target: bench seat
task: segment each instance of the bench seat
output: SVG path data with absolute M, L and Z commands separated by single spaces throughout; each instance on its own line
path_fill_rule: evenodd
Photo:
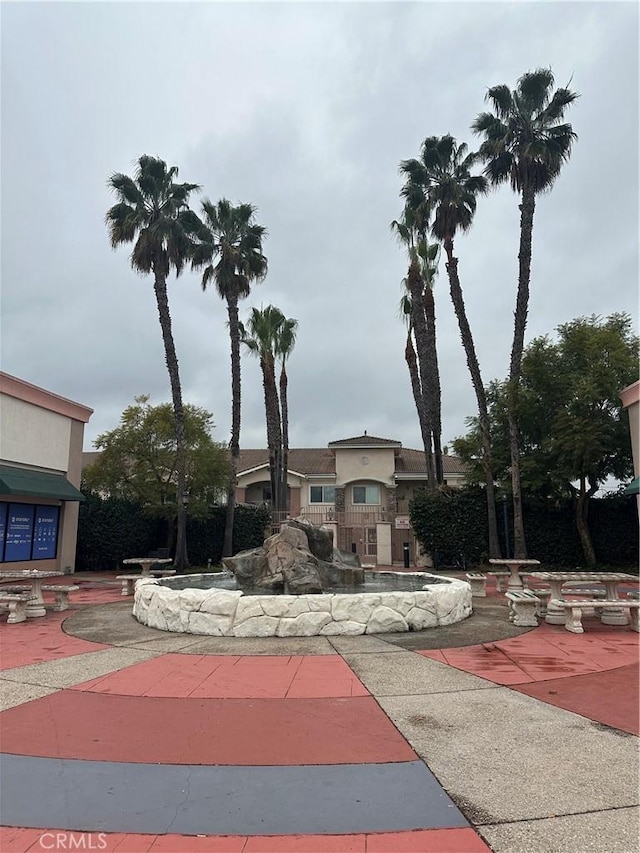
M 466 574 L 466 578 L 469 584 L 470 584 L 472 597 L 486 597 L 486 575 L 481 572 L 471 572 Z
M 565 629 L 573 633 L 584 633 L 582 622 L 583 609 L 590 608 L 596 610 L 605 609 L 627 609 L 630 613 L 630 626 L 633 631 L 640 632 L 640 620 L 639 616 L 640 600 L 626 599 L 600 600 L 589 599 L 551 599 L 550 604 L 560 609 L 565 608 Z
M 532 590 L 514 590 L 506 592 L 506 597 L 509 603 L 509 620 L 513 622 L 516 627 L 537 627 L 538 623 L 537 618 L 537 614 L 540 608 L 540 600 Z
M 7 623 L 11 624 L 26 621 L 26 608 L 28 603 L 36 599 L 36 595 L 31 592 L 12 592 L 2 591 L 0 594 L 0 604 L 8 606 L 9 612 Z
M 44 585 L 41 586 L 42 591 L 54 592 L 55 596 L 55 602 L 52 609 L 57 612 L 63 611 L 69 608 L 69 594 L 79 590 L 79 586 L 75 585 L 52 584 Z

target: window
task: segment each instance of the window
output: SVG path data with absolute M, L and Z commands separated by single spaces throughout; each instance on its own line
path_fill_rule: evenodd
M 378 485 L 369 485 L 365 486 L 353 486 L 353 504 L 365 504 L 380 505 L 380 489 Z
M 310 486 L 310 503 L 333 504 L 335 503 L 335 486 Z
M 0 503 L 0 558 L 7 562 L 14 562 L 39 559 L 56 559 L 57 546 L 60 510 L 59 506 L 51 506 L 11 503 Z

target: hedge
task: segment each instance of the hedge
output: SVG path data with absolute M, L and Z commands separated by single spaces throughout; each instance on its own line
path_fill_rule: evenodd
M 87 490 L 82 490 L 86 500 L 80 506 L 76 555 L 76 569 L 81 570 L 111 570 L 120 568 L 121 560 L 134 556 L 141 556 L 167 545 L 166 521 L 148 516 L 136 503 L 117 498 L 106 498 Z M 187 518 L 187 544 L 189 560 L 192 565 L 205 566 L 210 558 L 214 565 L 221 560 L 226 511 L 226 507 L 213 507 L 205 520 Z M 235 507 L 233 545 L 234 553 L 261 545 L 270 522 L 269 508 L 239 505 Z
M 416 493 L 409 507 L 411 524 L 418 540 L 426 552 L 434 555 L 439 565 L 479 565 L 488 559 L 486 511 L 486 497 L 483 488 L 469 486 L 458 490 L 450 489 L 434 495 L 423 490 Z M 574 520 L 574 506 L 572 501 L 551 501 L 524 497 L 523 512 L 528 554 L 548 567 L 584 567 L 585 562 Z M 636 501 L 630 498 L 617 495 L 590 499 L 589 525 L 599 565 L 637 567 L 639 543 Z M 513 553 L 513 522 L 511 500 L 497 502 L 498 527 L 503 555 Z M 509 549 L 506 548 L 505 525 L 509 535 Z

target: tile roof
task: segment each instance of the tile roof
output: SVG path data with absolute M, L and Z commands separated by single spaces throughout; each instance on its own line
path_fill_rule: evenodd
M 289 452 L 289 469 L 304 474 L 335 474 L 335 456 L 330 450 L 319 448 L 308 448 L 300 449 L 292 448 Z M 406 448 L 401 449 L 395 460 L 395 470 L 397 474 L 407 474 L 426 475 L 426 467 L 424 451 Z M 240 457 L 238 469 L 239 474 L 263 465 L 268 465 L 268 451 L 264 449 L 246 449 L 240 451 Z M 464 466 L 460 459 L 454 456 L 443 455 L 443 471 L 445 475 L 450 474 L 465 475 Z
M 328 447 L 361 446 L 384 445 L 401 447 L 401 443 L 399 441 L 372 436 L 370 436 L 366 434 L 360 436 L 329 442 Z

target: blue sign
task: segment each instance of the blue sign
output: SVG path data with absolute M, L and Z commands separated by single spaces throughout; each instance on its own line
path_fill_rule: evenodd
M 59 507 L 55 506 L 44 506 L 40 505 L 35 507 L 35 521 L 33 531 L 33 542 L 32 559 L 54 559 L 56 556 L 59 513 Z
M 3 555 L 4 544 L 6 525 L 7 514 L 8 504 L 4 503 L 0 503 L 0 562 L 2 561 Z
M 27 504 L 11 504 L 9 506 L 7 517 L 6 542 L 4 562 L 27 560 L 31 558 L 32 535 L 35 511 L 35 506 Z

